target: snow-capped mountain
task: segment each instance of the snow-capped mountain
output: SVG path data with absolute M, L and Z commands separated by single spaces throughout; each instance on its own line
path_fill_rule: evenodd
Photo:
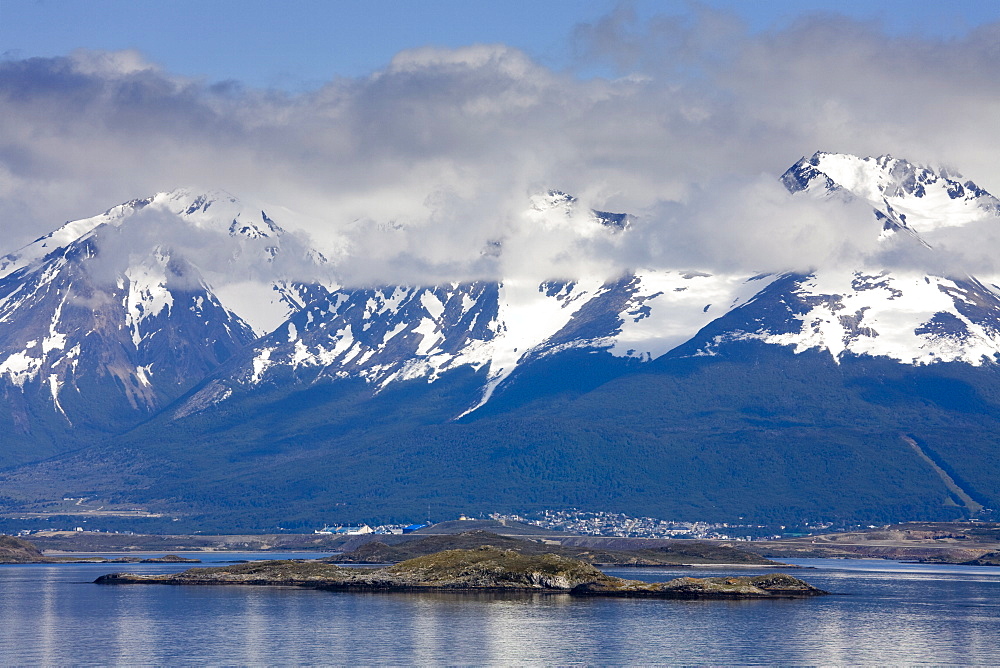
M 0 258 L 0 279 L 11 275 L 23 268 L 35 266 L 49 255 L 90 238 L 104 250 L 105 257 L 113 253 L 118 257 L 107 259 L 123 265 L 136 257 L 140 264 L 152 252 L 185 256 L 209 282 L 231 310 L 252 327 L 258 336 L 267 333 L 310 300 L 319 296 L 315 280 L 325 274 L 315 270 L 328 264 L 322 254 L 289 237 L 260 207 L 249 206 L 224 191 L 201 192 L 184 188 L 121 204 L 97 216 L 70 222 L 18 250 Z M 295 272 L 287 270 L 307 265 L 300 273 L 311 278 L 310 282 L 296 280 Z M 331 285 L 328 279 L 318 285 Z
M 806 192 L 819 197 L 845 195 L 870 203 L 885 232 L 906 230 L 919 235 L 943 227 L 960 226 L 1000 215 L 1000 201 L 970 180 L 962 181 L 957 174 L 915 165 L 888 155 L 862 158 L 851 155 L 817 152 L 810 159 L 803 158 L 784 173 L 782 180 L 791 193 Z
M 503 276 L 503 280 L 345 288 L 323 279 L 330 265 L 262 212 L 227 195 L 179 191 L 129 203 L 71 224 L 0 260 L 0 425 L 7 434 L 0 462 L 26 465 L 0 474 L 0 505 L 21 510 L 73 496 L 143 508 L 230 530 L 234 521 L 264 528 L 338 512 L 338 522 L 424 511 L 429 498 L 449 509 L 543 508 L 615 504 L 642 514 L 724 521 L 750 515 L 780 521 L 827 517 L 863 520 L 974 517 L 1000 499 L 992 464 L 1000 443 L 1000 403 L 995 400 L 1000 358 L 1000 287 L 966 274 L 921 271 L 912 263 L 815 268 L 808 272 L 751 275 L 700 271 L 698 267 L 638 268 L 615 277 Z M 870 234 L 868 247 L 913 250 L 932 260 L 941 234 L 1000 226 L 998 200 L 968 180 L 900 160 L 820 153 L 796 163 L 782 178 L 793 198 L 814 198 L 804 208 L 840 207 L 863 216 L 851 234 Z M 530 230 L 594 240 L 602 247 L 627 239 L 644 221 L 622 214 L 592 211 L 570 196 L 554 190 L 528 199 L 523 221 Z M 521 239 L 492 243 L 489 258 L 505 261 Z M 73 438 L 86 429 L 106 439 L 89 445 Z M 41 430 L 48 443 L 25 439 Z
M 359 290 L 339 290 L 311 303 L 240 356 L 240 365 L 217 376 L 176 412 L 181 417 L 257 387 L 348 378 L 364 378 L 376 392 L 395 382 L 420 379 L 431 384 L 447 372 L 466 367 L 482 374 L 482 388 L 463 407 L 467 413 L 486 403 L 497 391 L 535 361 L 572 350 L 648 361 L 683 343 L 707 323 L 748 300 L 774 277 L 717 275 L 694 271 L 641 271 L 610 280 L 599 278 L 559 281 L 514 277 L 498 282 L 481 281 L 425 287 L 399 285 Z M 525 217 L 531 224 L 544 226 L 577 225 L 576 233 L 587 236 L 627 234 L 629 215 L 581 209 L 576 198 L 556 190 L 531 198 Z
M 1000 361 L 1000 288 L 969 275 L 936 276 L 910 269 L 820 268 L 807 275 L 786 274 L 763 291 L 751 302 L 712 325 L 712 333 L 700 336 L 698 354 L 713 354 L 725 342 L 751 339 L 791 347 L 796 352 L 812 349 L 826 350 L 837 360 L 847 354 L 883 357 L 911 365 L 958 361 L 974 365 Z M 971 181 L 961 182 L 956 176 L 887 156 L 868 158 L 817 152 L 812 158 L 800 160 L 781 177 L 795 196 L 856 198 L 871 205 L 882 228 L 882 241 L 889 242 L 894 233 L 903 231 L 934 252 L 921 236 L 940 228 L 960 226 L 990 219 L 1000 226 L 1000 201 Z
M 66 223 L 61 228 L 0 259 L 0 387 L 11 400 L 11 421 L 19 430 L 30 431 L 38 416 L 54 411 L 67 427 L 81 424 L 112 429 L 151 413 L 165 405 L 257 337 L 252 325 L 271 327 L 326 290 L 322 286 L 271 277 L 259 269 L 294 251 L 305 256 L 305 261 L 323 262 L 321 256 L 282 246 L 283 231 L 262 211 L 246 208 L 226 193 L 197 194 L 186 189 L 125 203 L 95 217 Z M 247 291 L 255 294 L 251 310 L 236 297 Z M 225 274 L 219 291 L 212 285 L 220 274 Z
M 572 351 L 624 363 L 648 362 L 664 355 L 716 355 L 730 342 L 752 340 L 800 351 L 818 348 L 839 359 L 846 355 L 883 357 L 910 365 L 955 361 L 978 365 L 1000 358 L 1000 300 L 995 287 L 969 276 L 933 276 L 912 270 L 820 268 L 810 274 L 754 275 L 707 273 L 694 268 L 638 269 L 612 279 L 591 277 L 557 281 L 519 276 L 434 286 L 391 285 L 362 289 L 339 289 L 329 280 L 301 280 L 327 271 L 327 260 L 287 235 L 260 207 L 245 206 L 229 194 L 181 190 L 123 204 L 102 215 L 70 223 L 0 261 L 0 377 L 11 387 L 44 395 L 51 409 L 74 421 L 65 398 L 80 393 L 82 378 L 110 376 L 131 408 L 152 412 L 205 378 L 203 385 L 172 412 L 179 418 L 262 388 L 360 378 L 376 393 L 401 380 L 432 383 L 454 370 L 470 369 L 481 382 L 454 416 L 476 411 L 538 362 Z M 856 199 L 873 207 L 872 236 L 889 244 L 898 231 L 927 246 L 922 234 L 997 217 L 1000 202 L 973 182 L 887 156 L 871 158 L 819 153 L 792 166 L 781 178 L 794 197 Z M 570 225 L 583 237 L 627 235 L 634 221 L 629 215 L 584 209 L 573 196 L 551 190 L 529 200 L 524 217 L 530 224 L 547 227 Z M 495 253 L 509 252 L 498 242 Z
M 728 342 L 751 340 L 790 347 L 796 353 L 812 349 L 824 350 L 838 360 L 847 355 L 884 357 L 906 364 L 929 364 L 937 362 L 962 362 L 973 365 L 1000 361 L 1000 300 L 994 290 L 971 277 L 964 279 L 929 276 L 912 272 L 881 272 L 870 274 L 858 271 L 828 270 L 807 275 L 788 274 L 775 281 L 749 304 L 712 323 L 711 329 L 699 335 L 696 355 L 713 355 Z
M 537 281 L 514 278 L 497 283 L 456 284 L 424 288 L 396 286 L 360 291 L 339 291 L 309 306 L 255 344 L 240 368 L 208 386 L 177 413 L 184 416 L 240 391 L 289 380 L 312 383 L 321 378 L 364 378 L 377 390 L 399 380 L 423 379 L 432 383 L 445 372 L 466 366 L 483 373 L 483 384 L 478 396 L 469 398 L 468 412 L 483 404 L 533 362 L 571 350 L 649 361 L 676 349 L 677 354 L 712 355 L 728 341 L 755 340 L 800 351 L 821 348 L 836 358 L 849 354 L 885 357 L 911 365 L 953 360 L 977 365 L 1000 355 L 1000 302 L 995 289 L 971 277 L 929 276 L 917 271 L 822 268 L 808 275 L 723 275 L 687 270 L 637 270 L 615 280 Z M 821 153 L 798 162 L 781 177 L 794 196 L 856 198 L 873 206 L 872 236 L 886 239 L 901 230 L 922 243 L 921 232 L 995 217 L 1000 210 L 999 201 L 972 182 L 886 156 L 871 158 Z M 532 199 L 528 217 L 544 224 L 571 219 L 593 227 L 586 234 L 628 233 L 627 215 L 576 211 L 577 201 L 564 193 L 552 191 Z

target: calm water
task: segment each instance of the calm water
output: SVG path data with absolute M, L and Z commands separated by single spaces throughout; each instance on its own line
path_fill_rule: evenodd
M 98 576 L 112 571 L 169 572 L 185 569 L 185 565 L 44 565 L 0 566 L 0 664 L 229 664 L 675 664 L 1000 664 L 1000 568 L 912 565 L 881 561 L 799 560 L 815 569 L 789 571 L 819 587 L 846 595 L 791 601 L 698 602 L 683 601 L 572 599 L 564 595 L 508 596 L 445 594 L 354 594 L 260 587 L 97 586 L 89 583 Z M 732 574 L 740 571 L 621 569 L 615 575 L 654 581 L 685 575 Z M 257 555 L 200 555 L 206 562 L 261 557 Z

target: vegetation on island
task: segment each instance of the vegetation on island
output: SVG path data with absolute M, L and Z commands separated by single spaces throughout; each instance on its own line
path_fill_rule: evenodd
M 301 586 L 340 591 L 522 591 L 562 593 L 584 596 L 642 596 L 664 598 L 745 598 L 808 597 L 827 593 L 791 576 L 774 574 L 751 577 L 712 578 L 680 578 L 664 583 L 648 583 L 609 576 L 584 561 L 551 553 L 532 555 L 491 546 L 484 546 L 473 550 L 448 550 L 407 560 L 385 568 L 365 569 L 339 566 L 318 560 L 279 560 L 210 568 L 193 568 L 178 574 L 144 575 L 120 573 L 105 575 L 95 581 L 100 584 L 170 584 L 207 585 L 240 584 L 280 586 Z

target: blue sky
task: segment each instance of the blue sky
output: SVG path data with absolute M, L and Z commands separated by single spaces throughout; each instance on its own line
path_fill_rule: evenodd
M 105 50 L 136 49 L 169 72 L 213 81 L 236 80 L 251 86 L 299 91 L 315 88 L 335 77 L 364 75 L 385 66 L 398 51 L 423 46 L 456 47 L 478 43 L 501 43 L 520 49 L 548 68 L 563 69 L 574 66 L 574 27 L 596 21 L 621 6 L 633 8 L 639 18 L 690 14 L 695 3 L 668 1 L 638 1 L 624 4 L 608 0 L 506 0 L 495 2 L 460 0 L 385 1 L 301 0 L 287 2 L 243 0 L 0 0 L 0 52 L 6 59 L 65 55 L 78 48 Z M 807 14 L 835 11 L 879 25 L 889 36 L 916 35 L 951 39 L 980 24 L 1000 19 L 1000 3 L 995 0 L 971 0 L 964 2 L 930 2 L 926 0 L 841 0 L 835 3 L 812 0 L 749 2 L 737 0 L 710 0 L 702 4 L 738 16 L 753 32 L 779 29 Z

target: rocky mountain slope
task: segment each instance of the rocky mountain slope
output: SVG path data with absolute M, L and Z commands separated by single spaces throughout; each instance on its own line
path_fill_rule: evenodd
M 256 338 L 254 326 L 269 328 L 278 310 L 277 322 L 301 307 L 302 302 L 326 291 L 322 286 L 286 280 L 276 271 L 268 282 L 259 278 L 270 263 L 290 261 L 322 263 L 322 257 L 292 243 L 282 245 L 284 233 L 264 212 L 245 209 L 236 199 L 223 193 L 200 195 L 177 191 L 123 204 L 93 218 L 66 223 L 56 231 L 0 259 L 0 394 L 5 398 L 0 423 L 15 440 L 44 454 L 59 444 L 122 431 L 159 411 Z M 239 294 L 249 288 L 256 296 L 254 309 L 247 308 Z M 15 459 L 33 456 L 25 451 L 13 454 Z M 210 279 L 225 291 L 225 302 Z

